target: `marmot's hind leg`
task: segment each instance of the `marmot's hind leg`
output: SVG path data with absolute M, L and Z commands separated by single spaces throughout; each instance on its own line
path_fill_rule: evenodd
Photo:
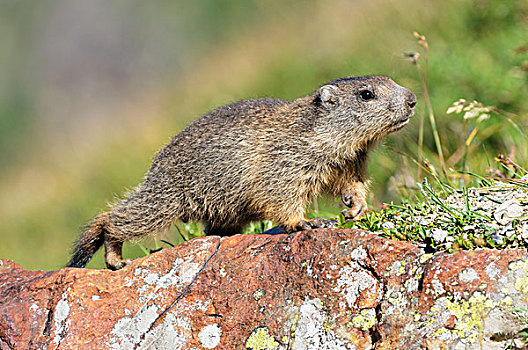
M 127 265 L 132 260 L 128 259 L 123 259 L 122 254 L 122 250 L 123 242 L 118 241 L 109 237 L 106 234 L 104 239 L 105 257 L 105 261 L 108 268 L 112 270 L 116 270 L 121 269 Z

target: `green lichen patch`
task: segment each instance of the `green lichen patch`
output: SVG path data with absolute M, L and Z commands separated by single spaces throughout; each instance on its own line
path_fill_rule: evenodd
M 255 350 L 270 350 L 278 348 L 279 344 L 274 337 L 269 334 L 269 330 L 266 326 L 262 326 L 254 329 L 251 333 L 246 341 L 245 346 L 246 349 Z
M 299 318 L 299 314 L 296 314 L 294 317 L 293 322 L 290 329 L 291 334 L 292 338 L 295 338 L 295 333 Z
M 508 269 L 514 273 L 515 278 L 514 282 L 514 286 L 515 290 L 524 294 L 528 294 L 528 259 L 523 260 L 519 260 L 512 262 L 508 265 Z
M 353 327 L 366 331 L 373 327 L 376 323 L 377 319 L 376 316 L 376 312 L 374 308 L 370 308 L 368 309 L 364 309 L 360 311 L 360 313 L 354 316 L 351 321 Z
M 431 253 L 427 253 L 422 255 L 421 255 L 419 259 L 420 264 L 423 264 L 428 260 L 434 256 L 435 255 Z
M 519 260 L 509 263 L 508 268 L 509 269 L 513 271 L 521 270 L 521 269 L 525 271 L 526 272 L 528 272 L 528 260 Z
M 265 295 L 265 290 L 261 289 L 258 289 L 254 291 L 252 295 L 254 300 L 258 301 L 259 300 Z
M 515 280 L 514 287 L 516 290 L 524 294 L 527 294 L 528 292 L 528 277 L 520 277 Z
M 478 339 L 483 327 L 483 321 L 489 311 L 497 305 L 495 301 L 489 298 L 484 293 L 477 291 L 467 300 L 455 300 L 452 298 L 447 298 L 445 307 L 455 316 L 455 325 L 453 332 L 460 338 L 466 339 L 470 343 L 475 343 Z

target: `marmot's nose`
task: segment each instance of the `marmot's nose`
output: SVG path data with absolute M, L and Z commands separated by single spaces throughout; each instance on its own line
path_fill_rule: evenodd
M 407 104 L 411 109 L 415 107 L 417 99 L 415 94 L 409 90 L 407 90 L 406 93 Z

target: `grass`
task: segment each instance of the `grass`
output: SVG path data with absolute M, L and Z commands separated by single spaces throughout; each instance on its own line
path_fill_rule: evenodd
M 381 236 L 388 238 L 421 243 L 429 251 L 446 250 L 450 252 L 460 249 L 473 249 L 479 247 L 495 248 L 516 247 L 528 247 L 528 242 L 518 234 L 504 235 L 499 233 L 506 228 L 493 225 L 494 220 L 491 213 L 476 209 L 470 204 L 469 191 L 477 189 L 506 192 L 521 191 L 526 195 L 526 181 L 512 183 L 509 187 L 496 187 L 498 182 L 482 179 L 479 187 L 454 189 L 446 184 L 434 187 L 425 179 L 418 187 L 420 192 L 411 200 L 406 200 L 399 204 L 390 203 L 379 211 L 371 211 L 357 222 L 346 222 L 340 216 L 340 227 L 362 229 L 374 232 L 379 232 Z M 514 219 L 511 223 L 511 231 L 517 231 L 520 219 Z M 456 198 L 457 206 L 446 199 Z M 496 201 L 488 196 L 489 201 Z

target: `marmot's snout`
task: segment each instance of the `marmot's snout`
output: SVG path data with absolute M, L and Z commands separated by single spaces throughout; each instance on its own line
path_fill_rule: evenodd
M 404 93 L 404 111 L 403 113 L 405 114 L 402 119 L 410 119 L 414 114 L 414 108 L 416 105 L 417 99 L 415 94 L 411 91 L 405 88 L 403 88 L 404 90 L 403 95 Z
M 397 112 L 393 115 L 392 120 L 387 133 L 391 133 L 396 131 L 400 129 L 408 123 L 410 119 L 414 114 L 414 108 L 416 104 L 417 100 L 416 95 L 411 91 L 403 87 L 399 87 L 404 90 L 400 93 L 403 95 L 403 102 L 401 99 L 397 102 L 399 107 L 397 108 Z
M 414 108 L 416 104 L 417 99 L 415 94 L 409 90 L 406 89 L 406 93 L 405 91 L 406 97 L 406 101 L 409 108 L 410 108 L 412 112 L 414 112 Z

